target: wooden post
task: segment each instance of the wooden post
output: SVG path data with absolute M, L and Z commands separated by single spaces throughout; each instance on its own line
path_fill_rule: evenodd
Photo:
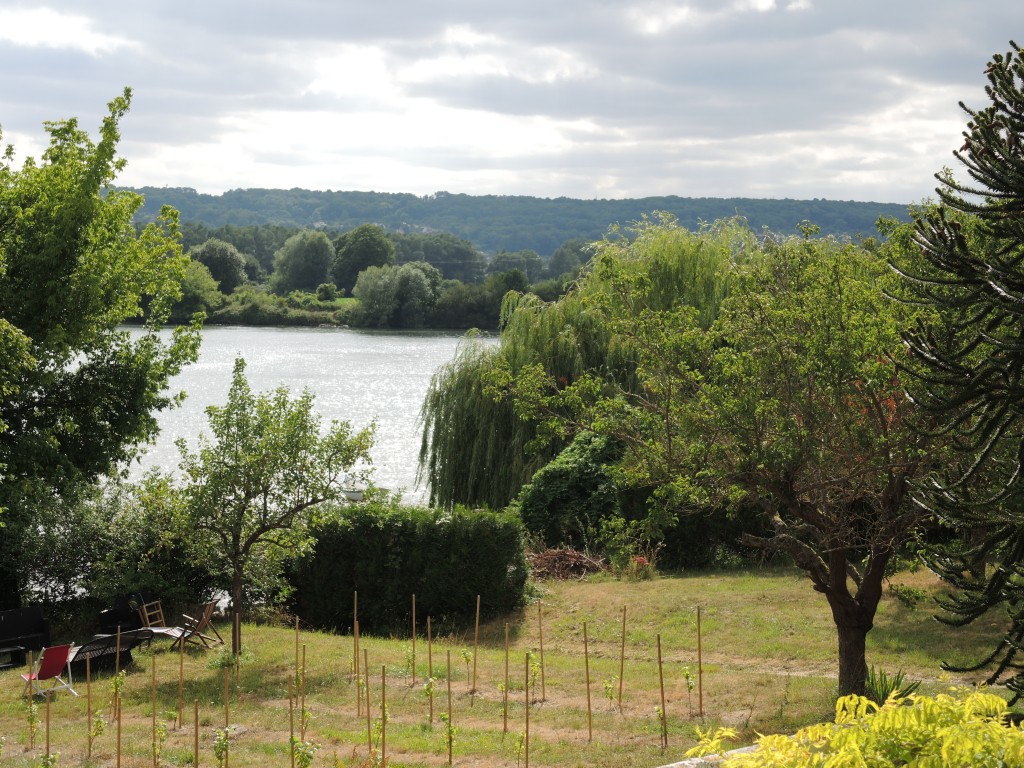
M 702 660 L 702 645 L 701 622 L 701 609 L 699 605 L 697 608 L 697 630 L 698 652 L 698 683 L 699 705 L 699 715 L 702 719 L 704 714 L 703 707 Z
M 524 764 L 525 768 L 529 768 L 529 713 L 530 705 L 529 692 L 530 670 L 530 656 L 528 652 L 525 656 L 524 698 L 525 723 L 524 738 Z
M 179 692 L 177 716 L 175 726 L 175 731 L 183 727 L 183 667 L 184 641 L 183 639 L 179 641 Z
M 588 721 L 588 742 L 592 742 L 592 712 L 591 693 L 589 671 L 589 654 L 587 628 L 587 623 L 583 621 L 584 648 L 585 670 L 587 699 Z
M 51 691 L 47 690 L 45 694 L 45 754 L 48 759 L 50 755 L 50 711 Z
M 360 666 L 359 643 L 358 608 L 358 593 L 354 590 L 353 605 L 353 628 L 354 634 L 353 638 L 354 648 L 353 663 L 352 667 L 356 674 L 357 678 Z
M 427 629 L 428 651 L 428 676 L 432 678 L 433 677 L 432 656 L 432 641 L 431 622 L 431 618 L 428 614 L 427 621 Z
M 306 714 L 305 691 L 306 665 L 306 645 L 302 644 L 302 667 L 301 690 L 300 725 L 300 732 L 301 740 L 305 741 Z
M 476 692 L 478 643 L 479 635 L 480 611 L 480 595 L 478 594 L 476 598 L 476 613 L 473 656 L 473 672 L 471 694 Z M 472 698 L 471 703 L 472 706 Z
M 199 711 L 198 700 L 194 700 L 194 753 L 193 768 L 199 768 L 200 764 L 199 747 Z
M 661 745 L 664 750 L 668 744 L 667 729 L 667 717 L 665 699 L 662 658 L 661 637 L 660 632 L 657 636 L 658 667 L 659 675 L 661 710 Z
M 356 687 L 357 693 L 357 717 L 361 717 L 362 713 L 362 689 L 361 682 L 363 678 L 361 676 L 358 651 L 358 638 L 359 632 L 358 621 L 355 621 L 353 629 L 354 631 L 354 662 L 352 668 L 355 674 Z
M 120 673 L 120 651 L 121 645 L 120 640 L 121 634 L 120 623 L 118 623 L 116 632 L 115 653 L 115 677 Z M 116 714 L 119 719 L 120 711 L 120 696 L 116 696 L 115 699 Z M 120 724 L 120 719 L 118 721 Z
M 291 766 L 294 768 L 295 764 L 294 713 L 294 687 L 293 678 L 290 674 L 289 679 L 289 705 L 290 727 L 290 735 L 289 742 Z
M 450 649 L 447 652 L 447 702 L 448 718 L 446 738 L 448 749 L 448 764 L 452 766 L 453 756 L 452 741 L 451 737 L 452 721 L 451 677 L 451 654 Z
M 416 610 L 416 597 L 414 593 L 412 596 L 412 678 L 412 686 L 416 686 L 416 637 L 417 633 Z
M 620 670 L 618 692 L 618 709 L 622 712 L 622 698 L 624 675 L 624 660 L 625 650 L 626 628 L 626 605 L 622 606 L 622 629 L 621 640 L 620 663 Z
M 157 745 L 156 726 L 156 658 L 154 654 L 151 658 L 151 716 L 153 763 L 154 768 L 157 766 L 157 753 L 156 749 Z
M 235 613 L 235 632 L 238 639 L 237 649 L 234 655 L 236 684 L 237 688 L 240 684 L 240 665 L 241 641 L 240 616 L 240 611 Z
M 91 693 L 91 672 L 90 657 L 86 657 L 86 679 L 87 701 L 87 760 L 91 759 L 91 749 L 93 740 L 92 731 L 92 716 Z
M 363 648 L 364 664 L 364 678 L 366 681 L 366 719 L 368 747 L 368 753 L 371 758 L 373 753 L 372 738 L 372 732 L 370 708 L 369 687 L 368 660 L 368 651 Z
M 505 661 L 504 674 L 503 697 L 503 734 L 508 733 L 508 700 L 509 678 L 509 623 L 505 622 Z
M 538 602 L 538 623 L 540 640 L 539 641 L 540 667 L 541 689 L 542 687 L 541 698 L 542 702 L 546 701 L 545 670 L 544 657 L 543 635 L 542 616 L 542 602 Z
M 382 683 L 381 702 L 381 766 L 387 766 L 386 755 L 386 729 L 387 721 L 386 698 L 386 665 L 381 665 L 381 679 Z
M 294 674 L 297 686 L 300 672 L 299 662 L 300 664 L 299 653 L 299 618 L 295 617 L 295 631 L 294 664 Z M 296 688 L 295 695 L 297 696 L 298 692 Z
M 230 679 L 229 668 L 224 667 L 224 696 L 225 718 L 225 729 L 229 728 L 229 685 Z M 229 768 L 229 741 L 226 739 L 225 746 L 224 768 Z
M 121 747 L 122 725 L 120 699 L 120 692 L 119 689 L 115 695 L 115 704 L 116 738 L 116 757 L 115 764 L 116 768 L 120 768 L 121 762 Z
M 31 650 L 28 653 L 28 702 L 30 709 L 34 702 L 34 678 L 35 676 L 33 654 Z M 34 742 L 35 728 L 34 723 L 29 726 L 29 750 L 34 749 Z

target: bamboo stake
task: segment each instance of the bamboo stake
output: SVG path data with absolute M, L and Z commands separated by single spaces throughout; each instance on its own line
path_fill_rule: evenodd
M 235 667 L 236 687 L 240 686 L 240 660 L 241 646 L 240 610 L 235 613 L 235 632 L 238 639 L 237 649 L 234 655 Z
M 156 768 L 157 764 L 157 759 L 156 712 L 156 658 L 155 655 L 151 657 L 151 718 L 152 736 L 153 758 L 153 766 Z
M 505 660 L 504 675 L 503 698 L 503 734 L 508 733 L 508 700 L 509 678 L 509 625 L 506 621 L 505 626 Z
M 86 721 L 87 729 L 87 760 L 91 759 L 91 751 L 93 739 L 92 728 L 92 718 L 91 687 L 91 670 L 90 657 L 86 657 L 86 679 L 87 701 L 87 717 Z
M 300 674 L 299 663 L 299 618 L 296 616 L 295 623 L 295 637 L 294 660 L 294 674 L 297 683 Z M 297 689 L 295 693 L 297 696 Z
M 667 718 L 665 700 L 664 683 L 662 659 L 661 636 L 659 632 L 657 636 L 658 668 L 659 672 L 660 695 L 661 705 L 661 745 L 662 749 L 666 748 L 668 744 L 667 729 Z
M 544 656 L 543 634 L 542 617 L 542 602 L 538 602 L 538 623 L 540 639 L 539 644 L 541 685 L 542 689 L 541 698 L 542 702 L 546 701 L 545 671 Z
M 294 683 L 291 674 L 289 677 L 289 706 L 290 728 L 290 735 L 289 742 L 291 766 L 294 768 L 295 764 L 294 713 Z
M 529 691 L 530 669 L 530 656 L 528 652 L 525 656 L 524 697 L 525 724 L 524 737 L 524 768 L 529 768 L 529 712 L 530 706 Z
M 477 672 L 477 661 L 480 615 L 480 595 L 476 596 L 476 613 L 473 658 L 473 672 L 472 685 L 470 693 L 472 694 L 476 692 Z M 471 697 L 471 707 L 473 702 Z
M 115 652 L 115 679 L 120 671 L 120 660 L 121 644 L 120 640 L 121 634 L 120 622 L 117 626 Z M 116 696 L 115 699 L 116 714 L 118 717 L 118 721 L 120 724 L 120 696 Z
M 701 609 L 699 605 L 697 608 L 697 630 L 698 652 L 698 683 L 699 705 L 699 716 L 703 719 L 704 712 L 703 708 L 702 659 L 702 645 L 701 622 Z
M 428 676 L 432 678 L 433 677 L 432 656 L 432 641 L 431 622 L 431 618 L 428 614 L 427 621 L 427 629 L 428 651 Z
M 372 738 L 371 718 L 370 709 L 369 685 L 368 662 L 368 652 L 365 648 L 363 651 L 364 659 L 364 678 L 366 682 L 366 715 L 367 733 L 368 753 L 371 758 L 373 753 Z
M 45 753 L 48 759 L 51 755 L 50 748 L 50 711 L 51 691 L 47 690 L 45 694 Z
M 229 670 L 226 666 L 224 669 L 224 696 L 225 718 L 225 729 L 229 728 L 229 685 L 230 677 Z M 230 743 L 229 739 L 225 739 L 225 747 L 224 768 L 229 768 L 229 747 Z
M 358 602 L 358 593 L 354 590 L 353 607 L 353 629 L 354 633 L 353 638 L 353 663 L 352 667 L 358 677 L 360 665 L 359 644 Z
M 198 700 L 194 700 L 194 753 L 193 768 L 199 768 L 200 764 L 199 741 L 199 711 Z
M 301 690 L 300 725 L 300 732 L 301 740 L 305 741 L 306 714 L 305 691 L 306 667 L 306 645 L 302 644 L 302 667 Z
M 120 768 L 121 762 L 121 747 L 122 725 L 120 699 L 120 691 L 115 692 L 115 709 L 116 731 L 116 768 Z
M 177 716 L 175 726 L 175 730 L 180 729 L 183 725 L 183 667 L 184 645 L 184 640 L 179 640 L 179 692 Z
M 33 654 L 31 650 L 28 653 L 28 702 L 30 709 L 30 714 L 34 701 L 34 680 L 35 676 Z M 34 725 L 30 725 L 29 730 L 29 750 L 34 749 L 34 738 L 35 730 Z
M 621 640 L 620 663 L 620 670 L 618 692 L 618 707 L 621 714 L 622 709 L 622 698 L 624 675 L 624 662 L 625 650 L 626 628 L 626 605 L 622 606 L 622 629 Z
M 587 623 L 583 621 L 584 648 L 585 670 L 587 698 L 588 720 L 588 742 L 592 742 L 592 715 L 591 692 L 589 670 L 589 651 L 588 646 Z
M 386 729 L 387 721 L 386 698 L 386 666 L 382 664 L 381 669 L 381 754 L 380 766 L 387 766 L 386 755 Z
M 452 740 L 451 735 L 453 726 L 452 723 L 452 709 L 451 686 L 451 652 L 449 648 L 447 652 L 447 702 L 448 718 L 446 738 L 448 749 L 448 765 L 452 766 L 453 757 Z
M 362 680 L 359 663 L 358 650 L 358 621 L 354 621 L 354 664 L 352 669 L 354 669 L 357 694 L 357 717 L 361 717 L 362 713 Z
M 415 687 L 416 683 L 416 637 L 417 633 L 416 610 L 416 597 L 414 593 L 412 596 L 412 687 Z

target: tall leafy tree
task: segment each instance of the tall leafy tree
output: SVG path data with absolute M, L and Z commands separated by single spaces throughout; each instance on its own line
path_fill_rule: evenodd
M 76 483 L 93 481 L 156 434 L 155 412 L 174 402 L 166 392 L 167 380 L 196 355 L 198 336 L 185 328 L 167 342 L 157 331 L 179 293 L 186 262 L 177 241 L 177 214 L 166 208 L 155 221 L 137 232 L 131 219 L 142 204 L 142 196 L 110 187 L 125 161 L 116 154 L 120 122 L 131 105 L 128 88 L 110 106 L 95 143 L 73 118 L 45 124 L 51 141 L 40 159 L 27 158 L 19 169 L 13 165 L 13 150 L 8 148 L 0 164 L 0 386 L 0 508 L 6 508 L 4 533 L 0 538 L 0 608 L 16 604 L 24 593 L 25 577 L 17 568 L 19 547 L 33 529 L 35 499 L 58 495 Z M 133 338 L 119 326 L 126 320 L 140 316 L 145 302 L 149 314 L 143 335 Z
M 254 395 L 244 374 L 245 360 L 237 359 L 226 405 L 207 408 L 211 436 L 202 435 L 195 453 L 179 440 L 185 512 L 184 521 L 189 529 L 209 536 L 208 544 L 226 575 L 234 612 L 242 611 L 246 603 L 246 587 L 253 587 L 260 573 L 275 575 L 283 558 L 295 554 L 310 543 L 307 524 L 316 506 L 340 498 L 347 483 L 362 485 L 366 479 L 374 426 L 354 431 L 348 422 L 336 421 L 323 433 L 312 394 L 307 391 L 294 399 L 284 386 L 268 394 Z M 240 648 L 240 638 L 235 634 L 233 648 Z
M 274 267 L 270 282 L 271 289 L 277 294 L 286 294 L 294 290 L 314 292 L 319 285 L 327 281 L 327 274 L 334 257 L 334 249 L 327 235 L 319 231 L 305 230 L 288 238 L 274 256 Z
M 1008 628 L 991 655 L 970 668 L 977 669 L 993 664 L 990 682 L 1005 680 L 1018 698 L 1024 693 L 1020 654 L 1024 636 L 1024 336 L 1024 54 L 1012 41 L 1009 53 L 993 56 L 986 69 L 988 105 L 978 110 L 960 104 L 968 117 L 963 146 L 953 153 L 969 178 L 959 181 L 949 170 L 937 174 L 939 204 L 918 214 L 910 247 L 904 249 L 896 265 L 907 278 L 906 289 L 912 299 L 933 308 L 936 314 L 908 334 L 914 397 L 936 422 L 935 431 L 948 437 L 957 448 L 959 461 L 938 465 L 920 488 L 920 501 L 961 535 L 936 555 L 935 565 L 960 591 L 945 604 L 953 624 L 967 624 L 999 604 L 1008 612 Z
M 336 255 L 331 266 L 331 274 L 338 288 L 348 291 L 353 289 L 360 273 L 370 267 L 385 267 L 394 263 L 396 250 L 394 244 L 387 236 L 382 227 L 371 224 L 363 224 L 339 236 L 335 242 Z
M 220 292 L 224 294 L 230 294 L 239 286 L 245 283 L 247 277 L 246 268 L 246 260 L 242 253 L 232 244 L 216 238 L 210 238 L 199 246 L 189 251 L 191 258 L 207 267 L 213 279 L 217 281 Z

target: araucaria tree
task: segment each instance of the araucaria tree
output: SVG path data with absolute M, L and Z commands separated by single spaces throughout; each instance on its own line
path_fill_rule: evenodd
M 342 497 L 345 485 L 366 483 L 374 425 L 355 432 L 347 422 L 336 421 L 322 434 L 320 418 L 313 409 L 313 396 L 308 391 L 294 399 L 283 386 L 268 394 L 253 395 L 244 373 L 245 363 L 236 359 L 227 404 L 207 408 L 212 439 L 201 434 L 197 452 L 190 451 L 183 441 L 179 441 L 185 503 L 185 524 L 201 535 L 208 534 L 210 548 L 228 576 L 233 612 L 240 613 L 255 574 L 275 574 L 283 558 L 297 553 L 310 542 L 306 524 L 314 507 Z M 236 633 L 232 644 L 236 653 L 242 644 Z
M 970 179 L 958 181 L 949 170 L 938 174 L 940 204 L 924 212 L 915 223 L 914 247 L 898 264 L 912 298 L 935 309 L 935 317 L 906 336 L 911 354 L 912 395 L 957 448 L 956 461 L 937 466 L 920 487 L 919 502 L 961 534 L 935 556 L 935 567 L 959 589 L 946 606 L 950 623 L 965 625 L 999 604 L 1008 612 L 1009 627 L 991 655 L 969 669 L 991 666 L 990 682 L 1005 681 L 1018 698 L 1024 694 L 1024 677 L 1019 656 L 1024 638 L 1024 54 L 1012 41 L 1009 53 L 994 56 L 986 68 L 988 105 L 979 111 L 960 104 L 969 117 L 962 147 L 954 154 Z
M 550 418 L 549 430 L 585 429 L 612 436 L 627 448 L 617 473 L 622 483 L 651 489 L 651 514 L 664 520 L 691 511 L 742 505 L 760 509 L 769 533 L 745 538 L 747 544 L 788 555 L 829 603 L 838 634 L 840 694 L 863 692 L 866 674 L 865 645 L 881 595 L 886 566 L 917 529 L 922 512 L 909 502 L 909 481 L 919 472 L 928 438 L 912 429 L 914 414 L 891 359 L 901 351 L 898 320 L 902 310 L 882 293 L 888 267 L 879 257 L 845 242 L 810 237 L 756 240 L 736 231 L 731 256 L 720 264 L 719 276 L 693 282 L 690 297 L 681 291 L 674 303 L 659 294 L 653 274 L 633 267 L 650 250 L 668 241 L 658 233 L 665 223 L 630 240 L 608 240 L 600 245 L 591 269 L 606 288 L 587 301 L 613 335 L 611 345 L 630 351 L 637 377 L 627 388 L 596 370 L 569 381 L 558 381 L 534 364 L 496 374 L 495 379 L 516 400 L 520 413 L 534 419 Z
M 166 208 L 156 221 L 137 231 L 131 219 L 143 202 L 138 194 L 110 188 L 125 161 L 116 156 L 120 122 L 130 107 L 130 90 L 109 103 L 97 143 L 72 119 L 45 124 L 51 140 L 40 158 L 27 158 L 20 168 L 14 167 L 11 147 L 0 158 L 0 503 L 5 527 L 0 538 L 0 608 L 15 607 L 27 592 L 26 574 L 17 568 L 25 537 L 34 535 L 37 502 L 52 503 L 78 484 L 92 482 L 156 434 L 154 412 L 173 404 L 166 392 L 167 382 L 197 353 L 198 334 L 185 328 L 169 340 L 157 331 L 178 297 L 187 259 L 180 254 L 176 212 Z M 145 306 L 148 319 L 141 334 L 128 334 L 121 323 L 141 316 Z

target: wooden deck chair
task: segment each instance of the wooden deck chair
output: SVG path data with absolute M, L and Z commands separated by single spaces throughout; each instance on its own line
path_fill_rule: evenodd
M 181 637 L 183 641 L 203 645 L 208 648 L 218 644 L 222 646 L 225 642 L 212 623 L 212 614 L 216 605 L 216 601 L 204 604 L 198 618 L 183 614 L 185 634 Z M 216 640 L 208 635 L 203 634 L 203 630 L 210 632 L 215 636 Z
M 69 656 L 72 645 L 69 644 L 44 648 L 34 669 L 27 674 L 21 674 L 26 683 L 22 696 L 27 694 L 31 685 L 34 695 L 41 695 L 63 689 L 69 690 L 75 697 L 79 696 L 72 686 L 72 680 L 69 662 Z M 67 667 L 67 682 L 60 676 L 65 667 Z M 41 685 L 47 682 L 51 683 L 47 686 Z
M 138 611 L 143 627 L 164 627 L 166 624 L 160 600 L 156 600 L 151 602 L 140 605 Z

